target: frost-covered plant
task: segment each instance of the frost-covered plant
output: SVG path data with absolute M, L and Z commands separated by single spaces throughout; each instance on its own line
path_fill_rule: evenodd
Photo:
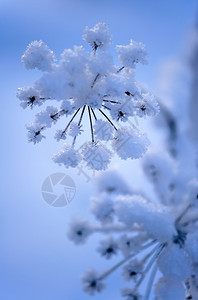
M 33 122 L 27 125 L 28 135 L 28 140 L 36 144 L 44 138 L 44 132 L 62 118 L 67 118 L 68 120 L 64 128 L 56 131 L 55 137 L 56 141 L 67 140 L 62 150 L 53 157 L 54 161 L 67 167 L 75 167 L 83 160 L 89 168 L 96 170 L 105 170 L 111 161 L 112 153 L 107 146 L 111 146 L 121 159 L 135 159 L 141 157 L 147 150 L 149 143 L 148 137 L 133 126 L 122 126 L 132 117 L 155 116 L 159 110 L 157 101 L 149 92 L 139 86 L 135 80 L 136 63 L 146 64 L 147 60 L 146 50 L 143 44 L 131 40 L 129 45 L 120 45 L 115 48 L 121 65 L 117 66 L 113 60 L 113 56 L 107 51 L 112 42 L 106 23 L 99 23 L 90 29 L 86 27 L 83 34 L 83 39 L 92 47 L 93 51 L 89 52 L 82 46 L 76 46 L 72 49 L 64 49 L 58 62 L 55 55 L 42 40 L 30 43 L 22 57 L 22 61 L 26 69 L 38 69 L 44 73 L 40 79 L 35 82 L 34 86 L 19 88 L 17 95 L 23 108 L 28 107 L 32 108 L 47 103 L 47 107 L 37 113 Z M 91 133 L 91 142 L 86 142 L 76 148 L 76 140 L 83 132 L 86 125 L 84 118 L 85 113 L 87 115 Z M 57 104 L 53 106 L 55 99 Z M 72 141 L 68 142 L 69 136 Z
M 195 179 L 189 183 L 184 184 L 182 198 L 178 179 L 180 175 L 175 167 L 174 162 L 168 157 L 153 153 L 145 156 L 143 164 L 145 173 L 152 182 L 156 188 L 158 202 L 151 201 L 149 195 L 146 195 L 146 191 L 138 192 L 129 189 L 117 173 L 113 174 L 120 180 L 115 181 L 110 170 L 97 179 L 99 193 L 91 199 L 90 210 L 100 224 L 90 225 L 87 220 L 77 219 L 70 225 L 69 238 L 79 244 L 85 241 L 91 234 L 100 232 L 107 235 L 106 239 L 102 240 L 97 250 L 102 257 L 109 260 L 120 254 L 124 257 L 111 268 L 99 274 L 94 270 L 88 270 L 83 277 L 84 290 L 90 294 L 101 291 L 104 287 L 104 279 L 119 267 L 125 281 L 131 282 L 130 287 L 123 290 L 122 295 L 125 299 L 143 299 L 148 300 L 155 281 L 155 289 L 156 299 L 163 300 L 172 300 L 197 299 L 198 295 L 198 180 Z M 147 288 L 142 298 L 141 287 L 145 279 L 147 283 Z M 181 197 L 179 202 L 177 197 Z
M 145 175 L 152 185 L 151 190 L 140 187 L 139 192 L 130 186 L 114 171 L 108 171 L 100 175 L 97 179 L 97 195 L 91 198 L 90 210 L 98 223 L 92 224 L 87 222 L 83 237 L 83 243 L 93 233 L 107 234 L 107 238 L 102 240 L 97 250 L 101 256 L 109 260 L 117 256 L 120 260 L 104 272 L 98 273 L 94 270 L 88 271 L 83 278 L 83 289 L 90 294 L 102 291 L 105 279 L 116 270 L 120 269 L 124 280 L 131 284 L 122 290 L 122 295 L 125 300 L 146 300 L 150 299 L 159 300 L 173 300 L 198 299 L 198 192 L 197 159 L 198 155 L 197 148 L 197 119 L 192 111 L 192 102 L 197 108 L 197 95 L 198 77 L 197 68 L 193 67 L 198 63 L 198 43 L 195 44 L 193 61 L 197 63 L 193 64 L 191 102 L 188 98 L 175 100 L 176 104 L 171 103 L 173 111 L 163 103 L 160 118 L 164 120 L 162 124 L 166 138 L 166 147 L 160 152 L 151 151 L 145 155 L 142 161 L 142 169 Z M 69 235 L 70 239 L 76 242 L 75 226 L 79 225 L 78 231 L 81 227 L 82 220 L 77 221 L 71 225 L 70 234 L 73 230 L 73 235 Z M 84 219 L 82 229 L 86 223 Z M 187 131 L 190 126 L 191 132 Z

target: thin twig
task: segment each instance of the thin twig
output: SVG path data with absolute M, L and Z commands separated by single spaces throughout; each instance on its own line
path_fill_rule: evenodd
M 53 118 L 51 119 L 56 120 L 56 117 L 59 117 L 64 114 L 65 110 L 63 109 L 53 115 L 50 116 L 50 118 Z
M 117 101 L 111 100 L 103 99 L 104 102 L 108 102 L 113 103 L 120 104 L 122 103 Z
M 78 124 L 79 127 L 81 124 L 85 109 L 86 105 L 84 105 L 82 110 Z M 72 146 L 74 146 L 77 136 L 75 136 L 73 140 Z
M 104 105 L 101 106 L 105 108 L 107 108 L 105 109 L 112 110 L 110 108 Z
M 92 107 L 91 106 L 91 110 L 95 119 L 96 121 L 97 119 L 96 114 L 95 113 Z
M 91 88 L 93 88 L 96 82 L 100 76 L 100 74 L 98 73 L 95 78 L 91 86 Z
M 66 132 L 73 120 L 78 113 L 80 109 L 79 107 L 78 109 L 72 117 L 65 129 L 63 130 L 63 134 Z
M 92 144 L 94 141 L 94 136 L 93 127 L 91 115 L 90 108 L 88 105 L 88 109 L 90 124 L 91 132 L 92 140 Z
M 117 132 L 117 128 L 116 127 L 108 117 L 100 108 L 99 110 L 103 115 L 110 123 L 112 125 Z
M 120 68 L 117 72 L 118 73 L 124 69 L 125 67 L 124 66 Z

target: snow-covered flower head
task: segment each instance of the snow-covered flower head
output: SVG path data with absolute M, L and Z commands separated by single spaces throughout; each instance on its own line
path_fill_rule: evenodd
M 82 277 L 82 280 L 84 291 L 92 295 L 96 292 L 101 292 L 104 288 L 105 286 L 103 282 L 99 279 L 98 280 L 99 276 L 98 273 L 94 270 L 93 269 L 89 269 Z
M 123 268 L 123 272 L 122 274 L 125 280 L 127 281 L 134 280 L 136 281 L 138 276 L 142 273 L 143 269 L 143 264 L 139 261 L 137 261 L 136 259 L 131 261 Z
M 64 148 L 58 153 L 53 157 L 54 162 L 58 163 L 59 164 L 63 164 L 67 167 L 76 167 L 80 161 L 81 159 L 81 158 L 78 152 L 71 146 L 67 144 L 64 144 Z
M 22 61 L 24 64 L 26 69 L 33 69 L 37 68 L 42 71 L 50 71 L 52 68 L 56 58 L 54 53 L 48 47 L 44 42 L 40 40 L 41 41 L 34 41 L 29 44 L 23 56 L 22 57 Z
M 27 124 L 26 127 L 28 130 L 28 135 L 27 133 L 28 139 L 29 142 L 33 142 L 34 144 L 38 143 L 44 138 L 46 137 L 43 134 L 42 136 L 42 132 L 44 128 L 39 126 L 38 125 L 33 123 L 34 124 Z
M 147 63 L 147 59 L 146 58 L 147 54 L 145 48 L 145 47 L 142 43 L 131 40 L 130 39 L 130 44 L 125 46 L 121 45 L 119 45 L 116 47 L 117 53 L 118 51 L 118 56 L 123 66 L 130 67 L 134 67 L 136 63 L 140 63 L 145 64 Z
M 102 50 L 106 50 L 111 42 L 111 38 L 108 31 L 108 25 L 105 23 L 97 23 L 93 28 L 89 29 L 89 27 L 86 27 L 84 31 L 83 38 L 84 40 L 92 46 L 95 51 L 99 48 Z
M 111 237 L 110 236 L 107 240 L 103 240 L 100 245 L 97 249 L 99 253 L 107 259 L 109 259 L 113 256 L 117 254 L 118 248 L 118 243 Z
M 78 244 L 83 243 L 85 242 L 87 238 L 91 233 L 91 228 L 86 220 L 82 218 L 74 218 L 71 223 L 70 225 L 70 229 L 68 232 L 68 238 L 74 241 L 74 243 Z
M 32 108 L 36 105 L 40 106 L 41 105 L 43 104 L 40 97 L 41 97 L 39 91 L 36 89 L 32 87 L 27 87 L 23 88 L 19 88 L 17 92 L 17 96 L 21 101 L 21 105 L 24 109 L 29 106 Z
M 146 55 L 143 44 L 131 41 L 130 46 L 117 46 L 118 55 L 124 66 L 117 66 L 114 62 L 113 55 L 100 50 L 107 50 L 111 40 L 107 24 L 99 23 L 92 28 L 86 27 L 82 38 L 92 46 L 93 51 L 89 52 L 82 46 L 75 46 L 71 49 L 65 49 L 61 55 L 60 60 L 56 60 L 53 52 L 41 41 L 33 41 L 27 48 L 22 58 L 25 68 L 29 70 L 36 68 L 44 72 L 32 87 L 19 88 L 17 95 L 23 108 L 29 107 L 33 108 L 47 102 L 47 107 L 37 114 L 32 124 L 37 128 L 38 136 L 34 137 L 29 137 L 29 141 L 36 142 L 41 141 L 40 131 L 44 131 L 66 118 L 66 124 L 62 129 L 58 127 L 55 136 L 56 141 L 66 140 L 70 148 L 64 146 L 63 150 L 56 155 L 54 161 L 67 167 L 75 167 L 82 162 L 86 162 L 86 167 L 96 170 L 105 170 L 111 161 L 112 153 L 108 148 L 112 147 L 122 159 L 133 158 L 140 158 L 146 151 L 149 144 L 146 134 L 138 133 L 130 126 L 123 127 L 120 123 L 125 122 L 126 126 L 130 118 L 144 114 L 148 116 L 154 116 L 158 111 L 158 105 L 153 96 L 146 91 L 141 89 L 136 82 L 134 64 L 138 62 L 144 63 Z M 86 142 L 77 148 L 77 139 L 85 130 L 87 123 L 91 133 L 91 142 Z M 126 67 L 130 64 L 134 65 L 132 69 Z
M 146 135 L 147 134 L 141 134 L 140 132 L 133 128 L 130 129 L 130 131 L 125 127 L 122 128 L 117 130 L 115 137 L 112 143 L 113 148 L 121 159 L 125 159 L 129 158 L 134 159 L 140 158 L 146 151 L 149 145 L 149 141 Z
M 143 96 L 141 100 L 136 100 L 135 103 L 135 114 L 136 112 L 137 116 L 142 117 L 148 116 L 148 117 L 152 116 L 150 117 L 156 116 L 159 112 L 159 106 L 157 101 L 155 97 L 149 93 L 148 93 L 141 95 Z

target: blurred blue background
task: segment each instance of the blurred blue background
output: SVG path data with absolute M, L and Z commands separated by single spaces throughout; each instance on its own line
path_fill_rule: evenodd
M 112 264 L 104 262 L 94 250 L 97 245 L 98 236 L 91 238 L 87 245 L 79 247 L 74 246 L 66 237 L 66 233 L 69 220 L 75 215 L 89 216 L 88 211 L 89 198 L 94 189 L 94 180 L 87 183 L 83 175 L 78 175 L 76 170 L 67 170 L 54 164 L 50 157 L 62 146 L 57 144 L 49 133 L 48 138 L 40 144 L 35 146 L 27 142 L 25 124 L 34 119 L 34 111 L 29 110 L 23 111 L 16 97 L 17 87 L 31 85 L 39 75 L 38 71 L 26 71 L 21 63 L 20 58 L 28 44 L 33 40 L 42 40 L 59 56 L 63 50 L 83 43 L 81 36 L 85 26 L 93 27 L 98 21 L 108 23 L 115 44 L 128 44 L 130 38 L 145 43 L 149 56 L 149 65 L 140 67 L 137 74 L 138 80 L 144 83 L 153 91 L 157 90 L 157 82 L 161 65 L 168 57 L 179 57 L 185 47 L 186 38 L 196 22 L 197 12 L 197 1 L 166 0 L 111 0 L 107 1 L 77 0 L 0 0 L 0 35 L 1 99 L 2 107 L 0 120 L 1 124 L 1 145 L 0 149 L 1 163 L 0 241 L 0 300 L 64 300 L 89 299 L 90 297 L 81 291 L 80 275 L 89 267 L 103 270 Z M 71 176 L 75 181 L 77 190 L 75 198 L 70 204 L 63 208 L 54 208 L 49 206 L 43 201 L 41 193 L 41 186 L 44 179 L 49 175 L 58 172 L 63 172 Z M 129 183 L 137 184 L 141 179 L 141 172 L 134 175 L 133 171 L 138 169 L 138 162 L 127 163 L 118 160 L 113 163 Z M 97 295 L 94 299 L 121 299 L 119 289 L 123 284 L 120 280 L 118 271 L 107 281 L 108 286 L 102 295 Z M 151 140 L 155 144 L 156 134 L 151 134 Z

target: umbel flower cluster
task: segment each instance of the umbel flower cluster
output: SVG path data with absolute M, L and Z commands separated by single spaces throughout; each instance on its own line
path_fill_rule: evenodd
M 128 286 L 121 291 L 125 300 L 150 300 L 151 290 L 155 294 L 156 300 L 173 300 L 198 299 L 198 180 L 194 179 L 183 185 L 182 189 L 179 180 L 180 176 L 171 158 L 157 153 L 150 153 L 143 158 L 143 170 L 154 186 L 159 202 L 153 202 L 144 190 L 135 190 L 129 187 L 115 171 L 107 171 L 97 179 L 97 196 L 91 198 L 90 211 L 99 223 L 91 224 L 85 219 L 79 218 L 73 219 L 67 236 L 77 244 L 84 243 L 92 233 L 101 233 L 107 235 L 106 239 L 102 240 L 97 250 L 101 256 L 108 260 L 118 256 L 120 260 L 115 263 L 111 268 L 100 273 L 93 269 L 89 269 L 82 277 L 83 287 L 86 292 L 92 295 L 103 290 L 105 286 L 105 279 L 115 271 L 120 268 L 124 281 L 128 282 Z M 147 288 L 142 289 L 146 282 Z
M 45 138 L 44 132 L 61 119 L 67 119 L 64 127 L 57 130 L 55 136 L 56 141 L 66 140 L 62 150 L 53 157 L 54 161 L 67 167 L 75 167 L 83 160 L 89 168 L 96 170 L 105 170 L 111 161 L 112 153 L 109 146 L 116 152 L 121 159 L 133 159 L 140 158 L 147 150 L 149 141 L 146 135 L 133 126 L 126 126 L 128 119 L 134 117 L 155 116 L 159 110 L 157 101 L 149 92 L 137 85 L 135 80 L 136 64 L 147 64 L 147 56 L 144 44 L 131 40 L 129 45 L 117 45 L 115 49 L 120 63 L 120 67 L 114 63 L 112 55 L 107 51 L 112 42 L 106 23 L 98 23 L 91 29 L 86 27 L 83 34 L 83 38 L 91 47 L 93 51 L 88 51 L 82 46 L 76 46 L 72 49 L 64 49 L 59 62 L 53 53 L 43 41 L 34 41 L 30 43 L 22 57 L 22 61 L 26 69 L 37 69 L 43 72 L 42 76 L 31 86 L 18 89 L 17 95 L 23 108 L 29 107 L 34 108 L 46 104 L 44 109 L 37 113 L 33 122 L 27 125 L 28 135 L 28 140 L 35 144 Z M 90 140 L 76 147 L 76 140 L 89 125 L 90 131 Z M 83 120 L 86 114 L 88 121 Z M 56 106 L 52 105 L 56 100 Z

